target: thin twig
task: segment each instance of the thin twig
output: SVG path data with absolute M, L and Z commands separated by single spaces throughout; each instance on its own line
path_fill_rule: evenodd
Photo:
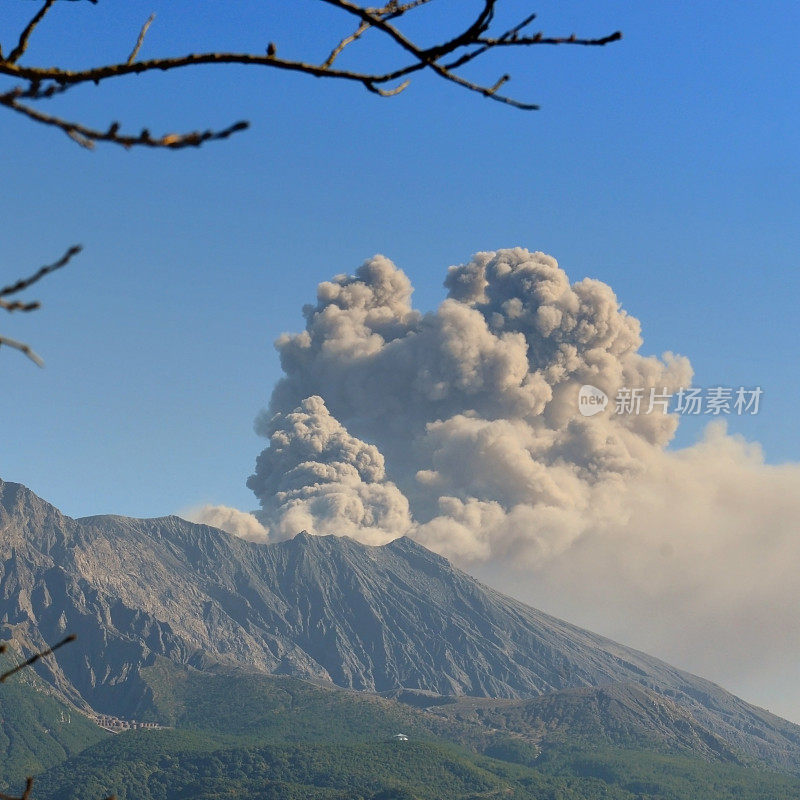
M 5 336 L 0 335 L 0 346 L 5 345 L 21 352 L 34 362 L 37 366 L 42 367 L 44 366 L 44 361 L 30 346 L 24 343 Z
M 55 0 L 45 0 L 44 5 L 30 21 L 21 34 L 17 46 L 11 52 L 6 60 L 11 63 L 16 63 L 19 59 L 26 51 L 32 34 L 39 23 L 43 19 L 55 2 Z
M 127 148 L 138 146 L 177 149 L 189 147 L 197 147 L 208 141 L 225 139 L 236 133 L 247 129 L 250 124 L 246 121 L 240 121 L 221 130 L 196 131 L 184 134 L 169 133 L 153 139 L 149 129 L 143 129 L 138 135 L 125 135 L 119 133 L 119 123 L 113 123 L 106 131 L 90 128 L 79 123 L 69 121 L 53 115 L 46 114 L 14 100 L 6 105 L 16 111 L 34 120 L 50 126 L 59 128 L 79 144 L 87 149 L 93 149 L 97 142 L 111 142 Z
M 155 13 L 153 13 L 144 24 L 140 32 L 136 43 L 126 63 L 133 64 L 141 48 L 148 30 L 155 18 Z
M 26 780 L 26 785 L 22 795 L 18 796 L 14 796 L 0 792 L 0 800 L 29 800 L 31 793 L 34 780 L 30 775 Z
M 0 289 L 0 297 L 3 297 L 15 294 L 28 288 L 49 274 L 67 265 L 74 256 L 81 252 L 83 246 L 79 245 L 74 245 L 69 248 L 60 259 L 53 263 L 42 267 L 29 277 L 20 279 L 14 283 L 6 286 Z
M 35 663 L 42 658 L 51 655 L 58 649 L 67 644 L 76 640 L 77 636 L 74 634 L 70 634 L 54 645 L 34 654 L 23 662 L 11 669 L 1 674 L 0 675 L 0 683 L 5 681 L 12 676 L 21 670 Z
M 0 299 L 0 308 L 9 312 L 19 311 L 26 312 L 37 310 L 42 304 L 38 301 L 27 302 L 19 301 L 13 301 L 11 302 Z
M 360 38 L 370 27 L 367 22 L 361 21 L 355 32 L 342 39 L 331 52 L 328 58 L 323 62 L 322 66 L 326 68 L 331 66 L 335 60 L 347 46 Z
M 40 301 L 25 301 L 15 300 L 9 301 L 2 298 L 22 292 L 49 274 L 67 265 L 73 257 L 83 249 L 80 245 L 74 245 L 68 249 L 60 259 L 53 263 L 42 267 L 30 276 L 21 279 L 0 289 L 0 308 L 8 312 L 20 311 L 25 312 L 34 311 L 40 307 Z M 6 336 L 0 336 L 0 346 L 5 345 L 24 354 L 40 367 L 44 365 L 42 358 L 27 344 Z M 0 646 L 0 654 L 5 648 Z

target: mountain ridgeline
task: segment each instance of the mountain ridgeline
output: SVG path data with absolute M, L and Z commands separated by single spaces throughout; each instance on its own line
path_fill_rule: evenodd
M 153 671 L 164 667 L 200 677 L 240 671 L 259 679 L 272 675 L 322 686 L 378 694 L 428 708 L 428 718 L 438 725 L 470 726 L 477 719 L 499 731 L 512 717 L 527 730 L 561 726 L 638 729 L 713 757 L 752 759 L 800 772 L 800 728 L 739 699 L 710 682 L 540 612 L 488 588 L 407 537 L 381 547 L 367 547 L 347 538 L 300 535 L 289 541 L 268 545 L 246 542 L 218 530 L 174 517 L 143 520 L 108 515 L 71 520 L 22 485 L 0 481 L 0 637 L 27 651 L 76 632 L 79 641 L 38 665 L 38 671 L 58 695 L 81 709 L 128 718 L 164 720 L 166 702 L 153 681 Z

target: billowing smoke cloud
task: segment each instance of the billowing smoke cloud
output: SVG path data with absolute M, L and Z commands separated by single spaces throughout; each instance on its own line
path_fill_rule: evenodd
M 277 341 L 284 374 L 256 428 L 271 440 L 248 483 L 261 503 L 260 520 L 279 539 L 301 530 L 348 535 L 374 545 L 405 533 L 530 602 L 735 685 L 764 668 L 765 653 L 771 653 L 774 666 L 800 654 L 799 573 L 800 466 L 766 466 L 759 450 L 715 425 L 697 445 L 679 450 L 667 449 L 679 422 L 673 413 L 614 414 L 614 404 L 591 418 L 578 414 L 578 390 L 589 383 L 613 398 L 622 387 L 673 392 L 692 383 L 689 360 L 666 353 L 659 357 L 642 355 L 640 323 L 623 310 L 610 287 L 590 278 L 572 284 L 551 256 L 515 249 L 475 255 L 469 263 L 447 270 L 447 297 L 436 311 L 424 314 L 412 309 L 410 280 L 385 257 L 372 257 L 351 276 L 341 275 L 319 286 L 316 304 L 305 307 L 306 329 Z
M 269 532 L 254 515 L 223 505 L 204 505 L 179 514 L 188 521 L 205 524 L 219 529 L 246 540 L 265 543 L 269 541 Z
M 385 477 L 384 459 L 378 449 L 351 435 L 328 411 L 321 397 L 312 396 L 303 400 L 298 408 L 288 414 L 277 414 L 268 422 L 259 422 L 259 431 L 270 439 L 270 445 L 258 458 L 256 472 L 248 481 L 248 485 L 262 500 L 262 520 L 281 538 L 291 537 L 302 529 L 315 534 L 351 535 L 369 544 L 383 544 L 405 533 L 411 525 L 407 498 Z
M 675 431 L 676 419 L 664 414 L 583 418 L 576 413 L 579 386 L 590 383 L 611 394 L 624 385 L 674 390 L 691 382 L 689 361 L 667 354 L 661 359 L 642 357 L 639 322 L 622 311 L 610 287 L 588 279 L 572 285 L 552 257 L 518 249 L 477 255 L 468 265 L 450 268 L 446 283 L 450 294 L 437 311 L 423 315 L 411 308 L 411 282 L 390 261 L 378 255 L 361 266 L 354 277 L 342 276 L 319 286 L 317 305 L 306 307 L 306 331 L 277 340 L 285 375 L 276 387 L 269 411 L 257 422 L 257 430 L 271 440 L 248 484 L 262 503 L 262 521 L 280 536 L 296 534 L 298 524 L 375 541 L 375 529 L 397 536 L 410 529 L 407 508 L 397 502 L 400 492 L 408 498 L 415 519 L 415 536 L 462 560 L 481 560 L 516 550 L 524 558 L 567 545 L 578 532 L 576 513 L 586 515 L 597 483 L 625 481 L 642 469 L 643 453 L 664 447 Z M 529 533 L 511 540 L 502 522 L 512 514 Z

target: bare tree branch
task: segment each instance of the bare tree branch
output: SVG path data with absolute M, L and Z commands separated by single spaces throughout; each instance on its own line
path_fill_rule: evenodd
M 505 73 L 492 82 L 480 82 L 464 77 L 457 70 L 495 48 L 515 46 L 558 45 L 603 46 L 621 38 L 619 31 L 600 38 L 546 37 L 541 33 L 524 34 L 536 16 L 531 13 L 506 31 L 492 36 L 491 29 L 500 0 L 481 0 L 478 11 L 464 29 L 435 45 L 422 48 L 397 27 L 405 16 L 425 7 L 433 0 L 390 0 L 381 6 L 365 6 L 351 0 L 317 0 L 357 20 L 355 30 L 335 43 L 324 61 L 317 62 L 280 58 L 275 44 L 270 41 L 264 54 L 225 52 L 190 53 L 182 56 L 137 60 L 154 16 L 147 18 L 126 61 L 70 70 L 57 66 L 34 66 L 18 63 L 26 54 L 33 35 L 57 0 L 45 0 L 21 32 L 15 48 L 5 57 L 0 47 L 0 74 L 18 83 L 0 94 L 0 106 L 42 125 L 60 130 L 84 148 L 93 149 L 98 142 L 107 142 L 127 148 L 138 147 L 180 149 L 227 138 L 249 126 L 244 120 L 224 128 L 153 136 L 146 127 L 135 133 L 124 133 L 117 121 L 103 129 L 41 110 L 37 104 L 87 83 L 97 84 L 128 75 L 169 71 L 207 64 L 233 64 L 262 67 L 352 82 L 381 97 L 391 97 L 407 89 L 414 74 L 426 70 L 467 90 L 522 110 L 537 110 L 538 106 L 499 92 L 511 78 Z M 404 57 L 399 66 L 385 72 L 338 68 L 335 64 L 344 51 L 375 31 Z M 25 289 L 51 272 L 67 264 L 81 248 L 73 247 L 57 262 L 0 290 L 0 310 L 28 312 L 39 309 L 39 302 L 3 299 Z M 18 350 L 41 366 L 43 360 L 25 343 L 0 335 L 0 344 Z
M 42 367 L 44 366 L 44 360 L 27 344 L 5 336 L 0 336 L 0 346 L 5 345 L 21 352 L 34 362 L 37 366 Z
M 73 70 L 52 66 L 30 66 L 17 63 L 27 50 L 30 37 L 56 0 L 46 0 L 39 12 L 32 18 L 20 36 L 19 43 L 7 57 L 0 56 L 0 74 L 22 82 L 0 95 L 0 105 L 41 124 L 60 129 L 85 148 L 100 142 L 109 142 L 128 148 L 135 146 L 176 148 L 198 146 L 208 141 L 225 138 L 246 128 L 246 123 L 237 123 L 222 130 L 153 136 L 146 129 L 137 134 L 122 134 L 116 122 L 104 130 L 40 111 L 31 104 L 90 82 L 96 84 L 127 75 L 174 70 L 206 64 L 235 64 L 262 67 L 357 83 L 371 92 L 386 97 L 396 95 L 407 87 L 412 74 L 426 70 L 469 91 L 522 110 L 538 109 L 538 105 L 498 92 L 511 79 L 507 73 L 492 81 L 482 82 L 464 77 L 458 70 L 494 48 L 547 45 L 603 46 L 619 40 L 622 34 L 618 31 L 600 38 L 546 37 L 541 32 L 527 35 L 525 31 L 536 17 L 532 13 L 503 33 L 491 34 L 496 11 L 502 0 L 481 0 L 478 11 L 464 29 L 433 46 L 421 47 L 397 27 L 404 17 L 427 6 L 432 0 L 391 0 L 382 6 L 368 6 L 347 0 L 317 0 L 357 20 L 355 30 L 334 44 L 324 60 L 317 62 L 278 57 L 276 44 L 270 42 L 264 53 L 210 52 L 144 60 L 136 60 L 154 16 L 145 21 L 127 61 Z M 374 31 L 404 58 L 398 66 L 387 71 L 375 71 L 337 68 L 335 64 L 343 52 Z
M 54 4 L 56 0 L 45 0 L 44 5 L 31 20 L 21 34 L 17 45 L 9 55 L 7 61 L 11 63 L 16 63 L 26 50 L 31 36 L 37 26 L 45 16 Z
M 33 779 L 30 775 L 26 780 L 25 788 L 22 794 L 23 795 L 15 796 L 3 793 L 0 793 L 0 800 L 29 800 L 33 786 Z
M 70 634 L 54 645 L 34 654 L 16 666 L 0 675 L 0 683 L 4 682 L 10 677 L 17 673 L 21 670 L 35 663 L 42 658 L 53 654 L 55 651 L 63 646 L 76 640 L 77 636 L 74 634 Z M 0 654 L 6 650 L 5 645 L 0 646 Z
M 370 27 L 369 23 L 362 20 L 355 32 L 342 39 L 331 52 L 328 58 L 322 65 L 325 68 L 329 68 L 341 52 L 349 45 L 361 37 Z
M 147 21 L 144 24 L 140 32 L 136 43 L 127 61 L 127 64 L 132 64 L 135 60 L 141 48 L 148 30 L 155 18 L 155 14 L 151 14 Z
M 0 289 L 0 298 L 16 294 L 28 288 L 49 274 L 67 265 L 72 258 L 82 250 L 82 246 L 78 245 L 74 245 L 67 250 L 62 257 L 55 262 L 51 264 L 43 266 L 29 277 L 20 279 L 14 283 L 6 286 Z
M 220 131 L 207 130 L 202 132 L 197 131 L 184 134 L 167 133 L 154 139 L 149 130 L 145 128 L 138 134 L 119 134 L 119 123 L 113 122 L 105 132 L 43 112 L 21 103 L 16 99 L 11 99 L 5 103 L 0 95 L 0 103 L 35 121 L 61 129 L 71 138 L 86 149 L 93 149 L 97 142 L 111 142 L 127 148 L 137 146 L 178 149 L 188 147 L 196 147 L 208 141 L 225 139 L 237 132 L 247 129 L 250 124 L 246 121 L 240 121 Z
M 49 274 L 67 265 L 83 248 L 79 245 L 75 245 L 67 249 L 63 256 L 55 262 L 44 266 L 29 276 L 18 280 L 0 289 L 0 310 L 4 310 L 10 313 L 15 311 L 28 312 L 38 309 L 41 305 L 39 301 L 6 300 L 5 298 L 19 293 L 27 289 Z M 44 363 L 40 356 L 27 344 L 5 336 L 0 335 L 0 347 L 4 345 L 21 352 L 42 368 Z M 0 645 L 0 654 L 4 648 Z M 0 682 L 5 679 L 0 676 Z

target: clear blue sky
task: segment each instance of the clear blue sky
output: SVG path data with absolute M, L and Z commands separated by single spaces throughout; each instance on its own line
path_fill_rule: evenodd
M 514 94 L 542 103 L 541 112 L 516 112 L 431 78 L 420 78 L 395 99 L 379 99 L 356 87 L 254 69 L 214 68 L 128 79 L 105 89 L 88 87 L 52 107 L 104 126 L 114 118 L 158 132 L 252 120 L 252 129 L 232 140 L 178 153 L 80 149 L 63 135 L 3 114 L 0 135 L 3 278 L 11 279 L 54 258 L 75 241 L 86 245 L 80 259 L 35 289 L 45 307 L 27 318 L 2 318 L 0 331 L 30 341 L 48 362 L 42 371 L 8 349 L 0 350 L 1 476 L 25 483 L 73 516 L 109 512 L 152 517 L 209 501 L 253 509 L 256 501 L 244 485 L 262 445 L 251 426 L 280 372 L 272 342 L 282 331 L 300 329 L 302 304 L 314 299 L 316 284 L 382 251 L 411 275 L 419 308 L 432 309 L 443 297 L 443 270 L 480 250 L 519 245 L 553 254 L 575 281 L 588 275 L 606 281 L 643 324 L 646 352 L 672 350 L 691 357 L 698 385 L 762 385 L 764 410 L 732 427 L 763 444 L 770 462 L 797 460 L 800 454 L 797 308 L 800 194 L 798 33 L 800 9 L 794 2 L 512 3 L 508 15 L 535 9 L 546 32 L 598 35 L 622 28 L 625 40 L 606 49 L 540 49 L 488 61 L 478 72 L 492 79 L 508 68 Z M 313 3 L 283 4 L 129 0 L 125 3 L 59 3 L 31 46 L 29 59 L 76 64 L 126 56 L 145 17 L 158 11 L 143 56 L 225 48 L 261 51 L 270 39 L 287 55 L 326 52 L 329 27 L 314 20 Z M 7 48 L 22 19 L 7 1 L 0 24 L 0 40 Z M 685 426 L 679 441 L 692 441 L 699 429 Z M 35 4 L 17 3 L 27 15 Z

